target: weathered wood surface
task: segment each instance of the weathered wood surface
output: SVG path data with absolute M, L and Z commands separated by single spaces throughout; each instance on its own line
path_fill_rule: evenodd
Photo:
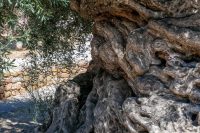
M 58 106 L 55 108 L 52 122 L 47 132 L 84 133 L 126 133 L 139 133 L 143 132 L 156 133 L 180 133 L 187 132 L 196 133 L 200 132 L 200 36 L 200 0 L 71 0 L 71 7 L 81 15 L 87 19 L 93 19 L 94 23 L 93 34 L 94 36 L 91 44 L 93 61 L 91 66 L 88 71 L 93 71 L 93 78 L 84 82 L 84 80 L 75 85 L 75 89 L 71 90 L 70 86 L 62 88 L 71 94 L 65 94 L 60 98 Z M 92 86 L 90 81 L 93 80 Z M 71 84 L 71 82 L 65 85 Z

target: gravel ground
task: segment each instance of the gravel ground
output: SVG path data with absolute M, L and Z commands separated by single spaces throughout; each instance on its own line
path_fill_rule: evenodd
M 39 125 L 41 125 L 41 123 L 38 123 L 33 120 L 34 116 L 34 104 L 28 94 L 24 94 L 24 95 L 12 97 L 5 100 L 0 101 L 0 133 L 32 133 L 35 127 Z M 39 89 L 39 94 L 43 94 L 40 96 L 44 97 L 47 95 L 53 95 L 55 91 L 55 86 L 50 86 L 52 87 L 47 87 Z M 38 91 L 33 93 L 35 93 L 36 96 Z
M 20 97 L 14 97 L 1 101 L 0 102 L 0 133 L 22 133 L 22 132 L 26 133 L 31 132 L 31 131 L 34 127 L 38 125 L 38 123 L 36 123 L 33 121 L 33 117 L 31 114 L 34 112 L 31 112 L 32 104 L 31 99 L 24 97 L 23 99 L 20 95 Z

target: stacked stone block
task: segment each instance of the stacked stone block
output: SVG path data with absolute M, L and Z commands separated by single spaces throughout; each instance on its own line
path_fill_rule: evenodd
M 1 87 L 0 85 L 0 99 L 4 99 L 9 97 L 19 95 L 24 93 L 29 89 L 36 90 L 34 89 L 42 88 L 42 87 L 54 84 L 58 84 L 58 83 L 68 79 L 72 76 L 85 72 L 87 67 L 88 67 L 88 63 L 80 63 L 70 71 L 68 69 L 60 67 L 52 67 L 48 74 L 44 74 L 44 73 L 39 74 L 37 79 L 35 83 L 32 82 L 31 76 L 29 76 L 29 70 L 25 70 L 10 72 L 5 72 L 4 75 L 4 79 L 2 85 Z

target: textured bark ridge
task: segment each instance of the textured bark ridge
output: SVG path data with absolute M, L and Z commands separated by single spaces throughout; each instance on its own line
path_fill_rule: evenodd
M 71 0 L 71 7 L 85 18 L 89 18 L 94 20 L 94 36 L 91 43 L 93 60 L 89 71 L 94 76 L 85 77 L 76 85 L 78 89 L 74 89 L 74 95 L 67 96 L 67 94 L 62 98 L 60 106 L 54 110 L 54 116 L 48 132 L 83 133 L 147 133 L 180 133 L 187 132 L 196 133 L 200 132 L 200 35 L 200 0 Z M 64 87 L 70 92 L 70 87 Z M 72 84 L 70 82 L 65 85 Z M 87 82 L 83 81 L 87 79 Z

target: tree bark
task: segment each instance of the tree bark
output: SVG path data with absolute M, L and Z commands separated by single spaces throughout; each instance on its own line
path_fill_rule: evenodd
M 87 19 L 92 19 L 94 22 L 93 35 L 93 39 L 91 43 L 93 60 L 88 71 L 93 74 L 78 83 L 80 90 L 70 97 L 66 97 L 59 102 L 63 103 L 53 112 L 62 112 L 55 115 L 53 120 L 58 117 L 60 121 L 53 121 L 49 128 L 48 132 L 54 132 L 56 131 L 70 133 L 127 133 L 143 133 L 147 132 L 152 133 L 167 133 L 200 132 L 200 36 L 200 0 L 71 0 L 71 8 Z M 85 79 L 89 79 L 83 85 Z M 61 120 L 65 124 L 60 124 Z M 93 82 L 91 86 L 91 79 Z

